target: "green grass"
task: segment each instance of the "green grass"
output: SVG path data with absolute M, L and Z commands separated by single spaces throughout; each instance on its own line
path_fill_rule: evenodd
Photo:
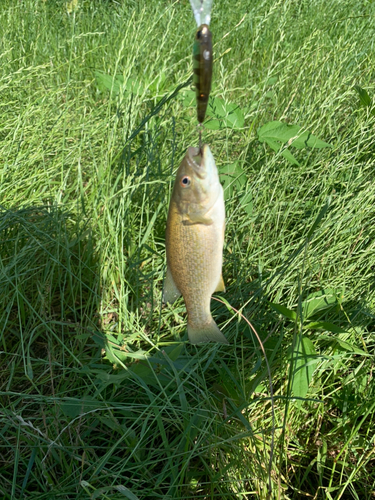
M 230 499 L 267 498 L 268 470 L 273 423 L 268 374 L 264 357 L 253 332 L 227 305 L 212 300 L 212 311 L 231 345 L 190 346 L 186 341 L 186 314 L 183 301 L 165 307 L 160 301 L 165 267 L 164 239 L 167 210 L 175 171 L 188 146 L 198 144 L 194 103 L 190 105 L 191 50 L 195 27 L 189 1 L 78 1 L 76 5 L 54 0 L 3 0 L 0 15 L 0 456 L 0 499 Z M 214 0 L 212 15 L 215 57 L 213 94 L 227 111 L 238 105 L 245 126 L 214 126 L 204 131 L 225 182 L 227 222 L 223 272 L 228 291 L 221 297 L 250 320 L 263 341 L 273 380 L 275 443 L 271 477 L 273 491 L 269 498 L 370 499 L 375 495 L 375 387 L 373 382 L 375 309 L 374 113 L 372 107 L 363 107 L 354 86 L 360 85 L 374 101 L 374 2 L 363 0 L 229 2 Z M 324 149 L 289 149 L 299 164 L 293 164 L 258 138 L 257 130 L 272 120 L 299 126 L 332 146 Z M 237 178 L 232 187 L 227 180 L 232 168 Z

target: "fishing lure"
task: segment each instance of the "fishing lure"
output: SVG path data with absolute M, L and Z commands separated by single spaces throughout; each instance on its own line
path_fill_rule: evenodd
M 198 27 L 195 38 L 193 49 L 193 59 L 194 81 L 196 87 L 197 111 L 198 122 L 202 124 L 204 120 L 207 108 L 209 96 L 211 88 L 213 59 L 212 46 L 212 35 L 209 28 L 212 0 L 190 0 L 190 1 Z

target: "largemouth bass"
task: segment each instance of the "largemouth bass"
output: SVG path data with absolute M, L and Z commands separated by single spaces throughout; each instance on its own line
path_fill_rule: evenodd
M 167 221 L 166 237 L 167 270 L 163 294 L 163 301 L 173 303 L 182 293 L 188 314 L 187 330 L 190 342 L 194 344 L 212 341 L 228 344 L 228 342 L 217 326 L 211 315 L 210 308 L 211 295 L 216 291 L 225 291 L 222 275 L 222 258 L 224 238 L 225 216 L 223 189 L 220 183 L 217 168 L 209 147 L 206 143 L 201 149 L 190 147 L 178 169 L 170 203 Z

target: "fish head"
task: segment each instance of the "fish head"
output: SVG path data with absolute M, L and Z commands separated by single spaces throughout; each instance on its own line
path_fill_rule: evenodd
M 212 154 L 208 145 L 204 144 L 200 151 L 199 148 L 189 147 L 185 156 L 177 172 L 175 183 L 172 195 L 172 200 L 176 203 L 178 210 L 182 216 L 190 217 L 194 221 L 199 221 L 199 217 L 204 217 L 214 205 L 222 191 L 222 187 L 219 181 L 218 171 Z

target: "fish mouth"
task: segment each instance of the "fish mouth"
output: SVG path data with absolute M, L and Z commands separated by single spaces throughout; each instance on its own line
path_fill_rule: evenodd
M 206 144 L 202 144 L 201 148 L 189 147 L 188 158 L 190 166 L 192 167 L 197 175 L 202 178 L 206 176 L 207 172 L 206 165 L 206 161 L 208 156 L 210 152 L 209 146 Z

